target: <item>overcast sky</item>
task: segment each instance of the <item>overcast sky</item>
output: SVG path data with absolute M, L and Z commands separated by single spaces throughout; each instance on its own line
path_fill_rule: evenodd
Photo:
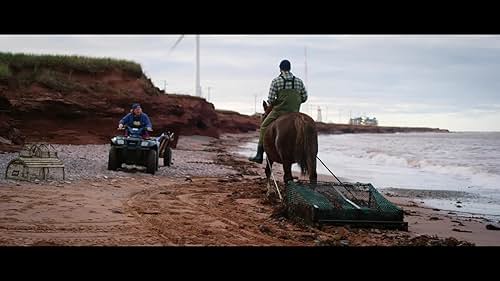
M 204 97 L 208 96 L 208 87 L 211 87 L 209 100 L 219 109 L 232 110 L 251 115 L 255 110 L 255 95 L 257 95 L 257 111 L 262 112 L 261 101 L 267 98 L 271 80 L 279 74 L 279 62 L 285 58 L 291 60 L 293 73 L 305 81 L 305 50 L 307 46 L 307 85 L 310 100 L 303 105 L 301 110 L 316 119 L 318 106 L 322 109 L 323 121 L 347 123 L 350 114 L 354 117 L 361 115 L 378 118 L 380 126 L 418 126 L 446 128 L 455 131 L 500 131 L 500 36 L 469 35 L 238 35 L 201 35 L 201 81 Z M 195 35 L 186 35 L 174 51 L 168 52 L 180 35 L 160 35 L 156 36 L 120 35 L 8 36 L 0 36 L 0 51 L 45 54 L 71 54 L 132 60 L 141 64 L 145 72 L 159 88 L 163 89 L 165 80 L 167 93 L 194 94 L 195 62 Z

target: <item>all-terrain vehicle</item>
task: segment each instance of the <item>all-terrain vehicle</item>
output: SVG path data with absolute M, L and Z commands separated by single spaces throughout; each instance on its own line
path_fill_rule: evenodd
M 108 165 L 108 170 L 116 170 L 122 166 L 122 164 L 132 165 L 145 166 L 147 172 L 154 175 L 159 167 L 159 160 L 160 154 L 163 158 L 163 166 L 169 166 L 172 158 L 172 152 L 170 146 L 173 134 L 167 133 L 168 134 L 163 133 L 160 137 L 148 137 L 144 127 L 139 128 L 124 126 L 125 136 L 116 136 L 111 139 L 111 148 L 109 152 Z

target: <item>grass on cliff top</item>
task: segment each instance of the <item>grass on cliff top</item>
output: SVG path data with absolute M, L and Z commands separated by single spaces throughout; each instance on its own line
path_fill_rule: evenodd
M 0 52 L 0 77 L 10 76 L 11 70 L 15 68 L 20 69 L 28 69 L 32 68 L 35 72 L 40 68 L 58 68 L 73 71 L 77 71 L 87 73 L 98 73 L 115 69 L 119 69 L 134 76 L 139 77 L 143 74 L 140 64 L 131 61 L 106 58 L 94 58 L 81 56 L 59 55 L 40 55 L 17 53 L 17 54 Z

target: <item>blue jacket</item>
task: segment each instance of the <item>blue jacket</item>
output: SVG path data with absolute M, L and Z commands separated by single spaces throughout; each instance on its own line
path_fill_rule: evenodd
M 126 125 L 130 127 L 148 127 L 152 129 L 152 124 L 147 114 L 143 113 L 137 117 L 135 117 L 133 113 L 128 113 L 126 116 L 121 119 L 119 123 Z M 140 124 L 134 124 L 134 121 L 138 122 L 139 120 Z

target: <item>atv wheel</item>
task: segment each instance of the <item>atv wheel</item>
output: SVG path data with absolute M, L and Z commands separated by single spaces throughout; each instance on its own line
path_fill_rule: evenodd
M 153 175 L 155 174 L 157 167 L 157 155 L 156 151 L 152 150 L 150 150 L 147 156 L 147 173 L 149 173 Z
M 156 157 L 156 171 L 160 170 L 159 169 L 159 157 Z
M 119 166 L 118 150 L 114 147 L 111 147 L 110 152 L 109 150 L 108 165 L 108 170 L 117 170 Z
M 164 152 L 163 159 L 163 166 L 169 166 L 171 165 L 172 157 L 172 149 L 169 147 L 167 147 Z

